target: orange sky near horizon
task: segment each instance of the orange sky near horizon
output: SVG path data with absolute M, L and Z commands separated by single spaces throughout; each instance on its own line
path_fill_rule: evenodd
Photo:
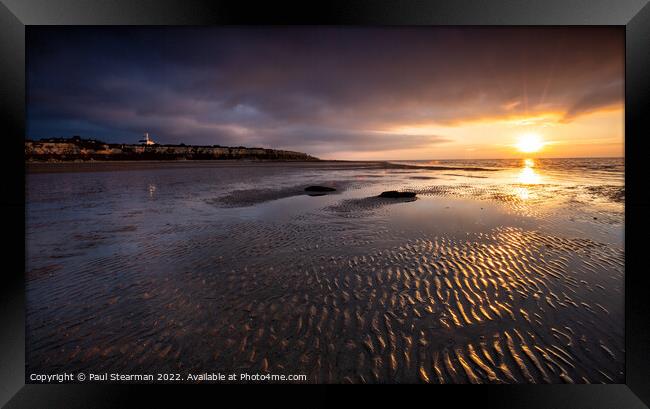
M 405 149 L 400 149 L 359 152 L 337 151 L 321 159 L 369 160 L 475 159 L 547 158 L 594 157 L 624 157 L 624 107 L 620 104 L 601 109 L 581 115 L 568 121 L 563 121 L 563 113 L 543 113 L 532 115 L 505 115 L 501 117 L 487 118 L 456 123 L 435 123 L 395 126 L 387 129 L 371 131 L 381 134 L 388 134 L 404 140 L 406 146 L 410 138 L 429 135 L 434 135 L 445 140 Z M 539 137 L 543 145 L 537 152 L 523 152 L 516 146 L 521 137 L 532 134 Z

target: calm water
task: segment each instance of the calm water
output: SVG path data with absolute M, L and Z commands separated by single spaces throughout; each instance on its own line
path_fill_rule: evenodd
M 243 371 L 308 375 L 308 382 L 622 382 L 624 369 L 623 286 L 624 159 L 539 159 L 532 161 L 431 161 L 380 163 L 265 164 L 212 162 L 143 166 L 124 165 L 125 170 L 27 174 L 27 371 L 43 373 L 68 371 L 141 373 Z M 379 192 L 397 189 L 419 192 L 416 201 L 377 199 Z M 337 187 L 335 194 L 308 197 L 302 190 L 313 183 Z

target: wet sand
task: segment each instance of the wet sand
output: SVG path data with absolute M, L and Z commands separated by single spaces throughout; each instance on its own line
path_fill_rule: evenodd
M 290 167 L 306 169 L 371 169 L 409 169 L 444 170 L 479 170 L 488 171 L 493 169 L 475 167 L 459 166 L 420 166 L 382 161 L 347 161 L 325 160 L 303 162 L 299 161 L 275 161 L 253 160 L 192 160 L 160 161 L 143 161 L 97 161 L 41 162 L 34 161 L 26 163 L 26 172 L 31 173 L 58 173 L 81 172 L 116 171 L 167 169 L 180 169 L 209 167 L 240 167 L 244 168 L 255 167 Z
M 28 174 L 27 255 L 27 372 L 81 371 L 137 373 L 150 372 L 239 372 L 307 375 L 307 383 L 382 383 L 403 382 L 456 383 L 621 383 L 624 371 L 623 284 L 624 273 L 622 172 L 608 169 L 608 161 L 567 166 L 541 162 L 534 168 L 523 166 L 418 166 L 372 162 L 210 164 L 129 164 L 119 172 L 104 168 L 99 172 L 32 173 Z M 376 198 L 384 190 L 408 190 L 418 192 L 417 200 Z M 303 187 L 315 184 L 337 186 L 337 193 L 310 197 Z
M 343 168 L 347 169 L 358 168 L 374 168 L 403 167 L 403 165 L 392 164 L 387 162 L 375 161 L 330 161 L 326 160 L 305 162 L 297 161 L 274 161 L 252 160 L 192 160 L 160 161 L 91 161 L 57 162 L 26 162 L 26 169 L 28 173 L 56 173 L 114 171 L 150 170 L 161 169 L 184 169 L 236 167 L 240 168 L 261 167 L 283 167 L 307 169 L 321 168 L 330 169 Z

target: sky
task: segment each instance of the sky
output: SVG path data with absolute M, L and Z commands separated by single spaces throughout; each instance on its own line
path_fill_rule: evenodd
M 79 135 L 117 143 L 136 143 L 146 131 L 158 143 L 260 147 L 302 151 L 324 159 L 374 160 L 379 159 L 462 159 L 535 157 L 586 157 L 623 156 L 624 130 L 624 29 L 613 27 L 156 27 L 27 27 L 27 137 L 33 139 Z

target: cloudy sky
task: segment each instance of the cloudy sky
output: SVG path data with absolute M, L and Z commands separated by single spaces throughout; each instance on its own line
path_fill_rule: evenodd
M 435 27 L 347 28 L 339 27 L 123 28 L 117 27 L 93 28 L 27 27 L 27 138 L 81 135 L 111 142 L 136 142 L 146 130 L 160 143 L 271 147 L 303 151 L 323 158 L 370 159 L 500 158 L 521 156 L 516 146 L 522 137 L 534 136 L 543 142 L 539 157 L 600 156 L 623 156 L 624 32 L 621 28 L 483 28 Z

